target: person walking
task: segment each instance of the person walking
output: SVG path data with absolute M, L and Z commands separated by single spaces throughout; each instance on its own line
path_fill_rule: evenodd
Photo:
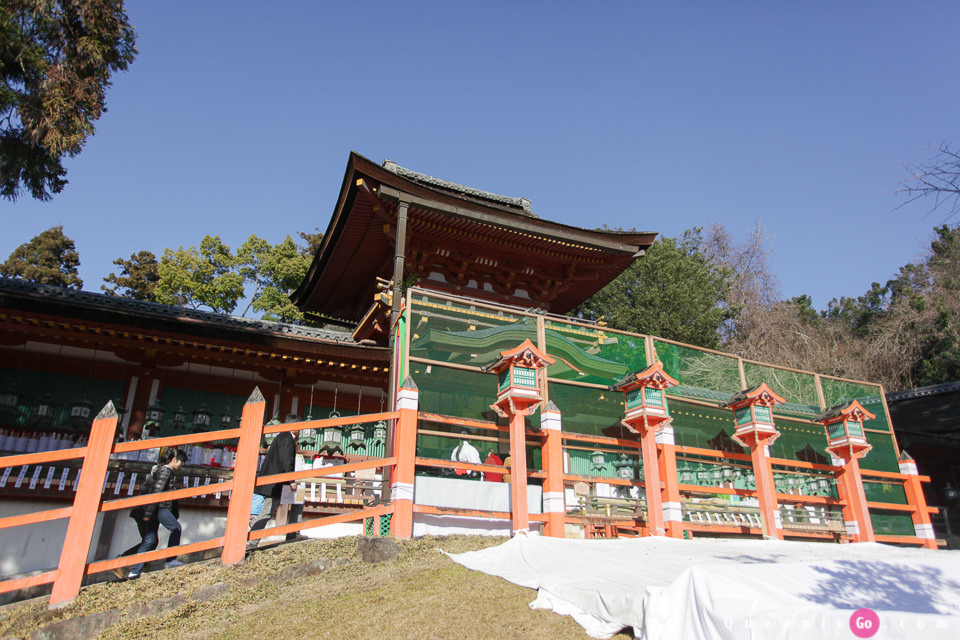
M 295 471 L 298 433 L 286 432 L 280 432 L 270 445 L 257 476 L 262 477 Z M 263 498 L 263 504 L 258 514 L 251 515 L 249 528 L 250 532 L 264 529 L 268 521 L 274 517 L 280 504 L 284 484 L 288 485 L 295 492 L 297 488 L 297 482 L 290 483 L 275 483 L 255 487 L 254 492 Z M 252 540 L 247 543 L 247 551 L 253 551 L 259 546 L 259 540 Z M 300 417 L 295 414 L 289 414 L 284 423 L 301 422 Z
M 158 531 L 161 524 L 169 531 L 168 548 L 178 546 L 180 542 L 182 529 L 178 521 L 179 509 L 176 501 L 165 500 L 143 506 L 142 514 L 137 514 L 138 525 L 143 537 L 136 553 L 144 553 L 156 549 L 159 541 Z M 175 472 L 182 467 L 187 458 L 186 453 L 181 450 L 167 449 L 151 473 L 152 487 L 150 493 L 162 493 L 174 489 Z M 132 580 L 140 577 L 143 567 L 143 562 L 132 566 L 127 578 Z M 184 564 L 174 557 L 167 560 L 165 564 L 168 568 Z

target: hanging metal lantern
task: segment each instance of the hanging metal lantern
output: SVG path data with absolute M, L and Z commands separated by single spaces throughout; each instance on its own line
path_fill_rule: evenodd
M 113 404 L 118 416 L 118 424 L 123 422 L 123 417 L 127 410 L 123 403 L 122 399 L 119 397 L 117 397 L 112 400 Z
M 67 420 L 68 424 L 72 427 L 80 429 L 89 428 L 92 423 L 93 415 L 93 404 L 89 401 L 84 393 L 81 397 L 70 404 L 69 409 L 69 414 Z
M 229 408 L 225 412 L 221 414 L 220 421 L 220 428 L 225 430 L 233 428 L 235 420 L 234 416 L 230 413 Z
M 182 430 L 186 428 L 187 420 L 187 413 L 182 404 L 181 403 L 174 413 L 171 422 L 171 428 L 178 430 Z
M 375 443 L 380 444 L 385 443 L 387 435 L 387 424 L 385 421 L 381 420 L 374 424 L 372 432 L 372 438 Z
M 947 504 L 952 504 L 957 501 L 960 496 L 956 488 L 955 488 L 948 482 L 943 491 L 943 496 Z
M 162 424 L 165 415 L 165 411 L 156 398 L 148 407 L 146 411 L 144 426 L 153 429 L 159 428 Z
M 329 426 L 322 429 L 320 451 L 330 453 L 343 453 L 342 443 L 343 431 L 343 426 Z M 330 418 L 339 418 L 340 414 L 335 410 L 330 413 Z
M 271 444 L 276 437 L 278 433 L 270 433 L 265 435 L 264 433 L 263 438 L 268 448 Z M 266 423 L 265 426 L 273 426 L 282 424 L 277 414 L 274 414 L 271 420 Z
M 39 399 L 31 411 L 30 420 L 31 426 L 42 427 L 48 427 L 52 425 L 54 414 L 54 407 L 49 392 Z
M 696 473 L 697 480 L 702 484 L 707 482 L 709 479 L 709 472 L 705 466 L 701 465 L 699 469 Z
M 593 464 L 593 471 L 599 472 L 600 471 L 605 470 L 606 466 L 605 461 L 605 455 L 599 448 L 595 448 L 591 456 L 591 460 Z
M 323 429 L 322 434 L 322 441 L 320 451 L 331 453 L 342 452 L 342 426 L 331 426 Z
M 205 401 L 198 409 L 193 412 L 192 426 L 196 430 L 204 430 L 209 428 L 211 424 L 212 414 L 207 408 Z
M 299 443 L 303 446 L 312 446 L 316 444 L 318 434 L 318 430 L 314 428 L 307 428 L 309 429 L 304 429 L 299 432 Z M 306 421 L 310 421 L 309 415 Z
M 19 407 L 21 394 L 18 388 L 11 384 L 0 391 L 0 415 L 6 423 L 11 424 L 18 422 L 19 418 Z
M 358 423 L 351 426 L 349 432 L 349 437 L 350 439 L 349 446 L 357 450 L 365 448 L 366 434 L 366 429 L 364 425 Z
M 818 481 L 819 489 L 825 493 L 830 490 L 830 483 L 829 479 L 825 476 L 821 476 Z

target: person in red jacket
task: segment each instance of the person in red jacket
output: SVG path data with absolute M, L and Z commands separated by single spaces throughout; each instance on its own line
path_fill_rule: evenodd
M 491 465 L 496 465 L 503 466 L 503 461 L 496 452 L 495 450 L 491 449 L 487 457 L 484 462 L 484 464 Z M 503 473 L 497 473 L 485 472 L 485 480 L 493 482 L 503 482 Z

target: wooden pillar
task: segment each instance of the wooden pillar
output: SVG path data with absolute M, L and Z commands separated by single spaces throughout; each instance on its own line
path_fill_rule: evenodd
M 136 386 L 129 418 L 127 422 L 127 440 L 138 438 L 141 436 L 146 416 L 146 412 L 151 400 L 151 391 L 153 384 L 153 380 L 148 370 L 142 370 L 136 378 Z
M 527 463 L 525 429 L 525 411 L 512 411 L 509 416 L 511 471 L 511 504 L 512 510 L 511 527 L 514 535 L 525 534 L 529 532 L 529 520 L 527 498 Z
M 875 537 L 865 495 L 857 455 L 842 456 L 842 466 L 837 473 L 837 484 L 844 502 L 843 513 L 847 533 L 852 535 L 855 542 L 875 542 Z
M 683 514 L 677 469 L 674 427 L 670 424 L 666 424 L 656 433 L 656 441 L 658 445 L 658 466 L 660 478 L 664 485 L 661 500 L 665 532 L 668 537 L 683 538 Z
M 394 511 L 391 521 L 391 531 L 396 538 L 408 538 L 412 537 L 413 521 L 413 510 L 419 393 L 416 385 L 411 377 L 407 377 L 401 386 L 397 396 L 397 409 L 400 413 L 395 432 L 394 451 L 397 461 L 392 480 L 391 492 Z
M 399 369 L 401 365 L 399 354 L 401 345 L 397 345 L 397 340 L 403 338 L 402 334 L 398 336 L 396 328 L 401 309 L 403 292 L 402 285 L 405 261 L 407 226 L 409 202 L 401 200 L 398 204 L 392 295 L 388 345 L 391 352 L 391 369 L 388 384 L 388 406 L 397 409 L 399 376 L 403 374 Z M 382 490 L 383 500 L 392 500 L 393 469 L 385 468 L 382 470 L 384 486 Z M 386 456 L 395 455 L 395 437 L 400 424 L 396 423 L 387 430 L 385 446 Z
M 646 524 L 650 535 L 655 536 L 666 535 L 665 524 L 663 511 L 656 431 L 646 426 L 647 419 L 644 415 L 644 427 L 641 434 L 641 448 L 643 461 L 645 492 L 647 507 L 647 519 Z
M 548 402 L 541 411 L 541 430 L 544 434 L 543 455 L 543 465 L 546 476 L 543 487 L 543 510 L 547 519 L 544 529 L 544 535 L 561 538 L 565 537 L 565 514 L 566 510 L 563 475 L 562 421 L 560 411 L 553 402 Z
M 782 540 L 783 536 L 782 521 L 776 496 L 773 472 L 766 449 L 766 439 L 758 438 L 750 443 L 751 457 L 756 484 L 756 495 L 758 499 L 764 537 Z
M 908 503 L 914 508 L 911 514 L 916 537 L 924 540 L 923 547 L 936 549 L 937 547 L 933 526 L 931 521 L 916 464 L 914 460 L 904 453 L 899 462 L 900 472 L 908 477 L 904 479 L 904 488 Z
M 226 526 L 221 560 L 223 564 L 230 565 L 241 563 L 245 557 L 250 521 L 250 514 L 264 421 L 266 402 L 259 388 L 255 388 L 245 404 L 242 413 L 233 481 L 233 486 L 228 507 Z
M 108 401 L 93 422 L 81 469 L 81 475 L 66 533 L 55 580 L 49 602 L 49 609 L 58 609 L 67 605 L 79 594 L 102 496 L 107 467 L 117 428 L 118 414 L 112 402 Z

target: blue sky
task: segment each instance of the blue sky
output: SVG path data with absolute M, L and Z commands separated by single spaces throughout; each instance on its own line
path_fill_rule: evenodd
M 893 210 L 903 199 L 892 192 L 906 175 L 902 165 L 930 158 L 929 146 L 960 139 L 959 2 L 604 2 L 281 2 L 139 0 L 127 3 L 141 53 L 127 72 L 116 77 L 96 133 L 79 156 L 67 161 L 69 185 L 50 202 L 0 201 L 6 229 L 0 238 L 0 259 L 41 231 L 60 223 L 78 246 L 85 289 L 97 292 L 114 259 L 145 249 L 198 245 L 204 234 L 217 234 L 234 249 L 253 233 L 274 242 L 301 231 L 327 228 L 350 151 L 503 195 L 528 197 L 539 216 L 582 227 L 633 227 L 675 237 L 687 228 L 721 222 L 739 239 L 759 220 L 775 238 L 771 263 L 785 298 L 808 293 L 820 309 L 833 297 L 860 295 L 920 255 L 942 214 L 927 215 L 930 202 Z

